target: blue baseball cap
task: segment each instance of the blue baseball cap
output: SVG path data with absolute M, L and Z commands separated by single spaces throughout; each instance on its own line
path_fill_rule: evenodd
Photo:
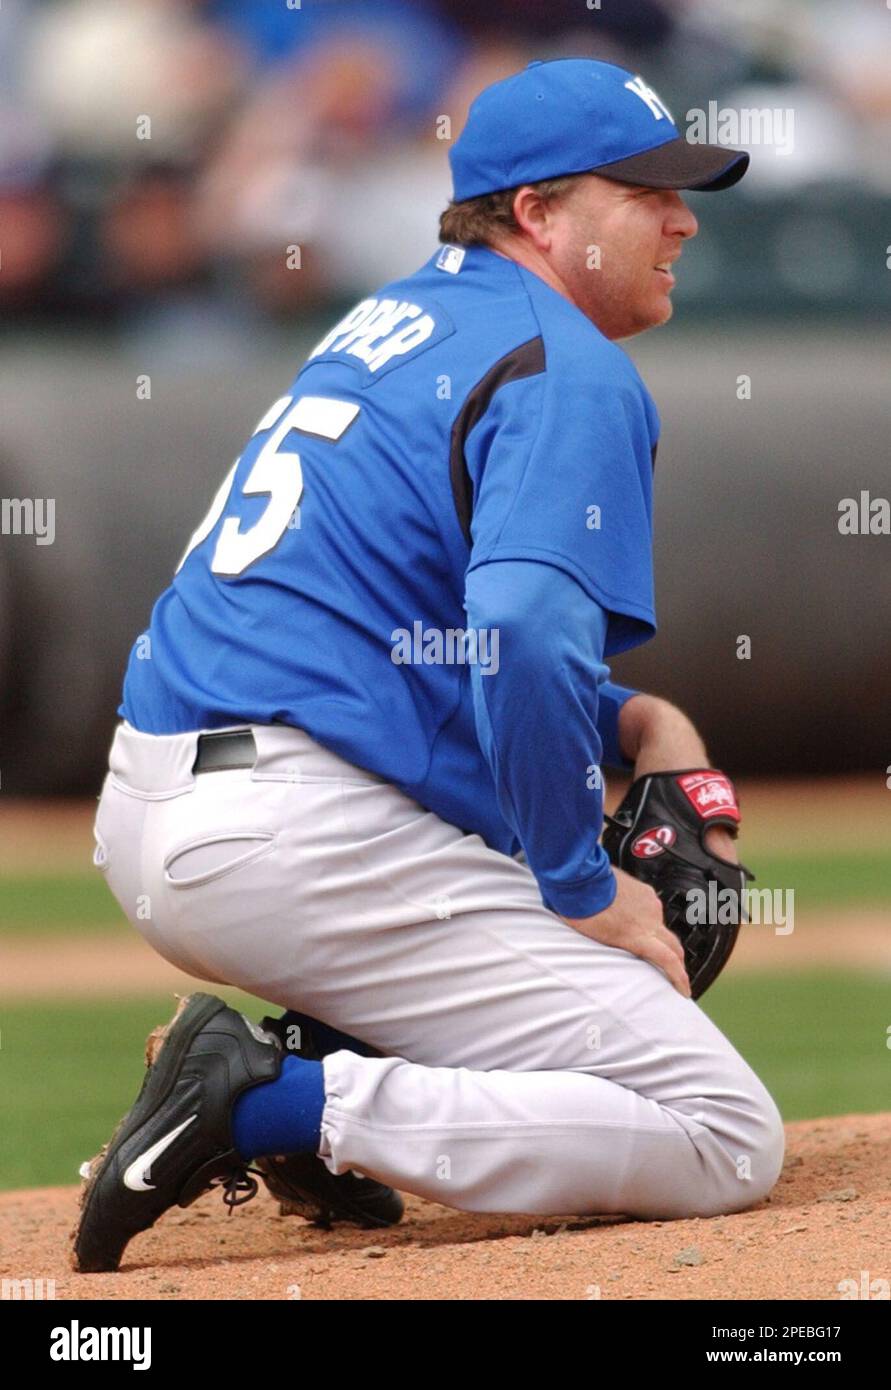
M 716 191 L 737 183 L 749 165 L 749 154 L 717 145 L 688 143 L 680 134 L 667 107 L 644 79 L 614 64 L 588 59 L 533 61 L 525 69 L 484 89 L 472 103 L 465 127 L 450 151 L 454 202 L 561 176 L 591 172 L 621 182 L 656 188 Z

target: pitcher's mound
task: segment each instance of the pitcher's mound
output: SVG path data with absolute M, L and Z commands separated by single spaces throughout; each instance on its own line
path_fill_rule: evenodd
M 4 1278 L 4 1297 L 53 1295 L 58 1299 L 543 1299 L 888 1298 L 891 1275 L 891 1113 L 800 1122 L 788 1125 L 786 1169 L 769 1200 L 740 1215 L 669 1222 L 631 1222 L 612 1217 L 558 1218 L 468 1215 L 410 1197 L 403 1225 L 383 1232 L 341 1227 L 325 1233 L 294 1217 L 282 1217 L 266 1192 L 228 1218 L 218 1193 L 207 1194 L 189 1209 L 173 1211 L 129 1245 L 119 1274 L 74 1275 L 68 1263 L 68 1235 L 76 1217 L 77 1189 L 63 1188 L 12 1192 L 0 1196 L 0 1273 Z

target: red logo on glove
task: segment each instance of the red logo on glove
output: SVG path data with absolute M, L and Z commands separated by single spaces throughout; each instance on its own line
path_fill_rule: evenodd
M 677 781 L 700 817 L 706 819 L 720 815 L 739 823 L 740 815 L 734 790 L 729 780 L 723 773 L 711 771 L 704 771 L 686 774 L 678 777 Z
M 676 831 L 669 825 L 664 824 L 641 833 L 633 842 L 631 846 L 631 853 L 636 857 L 646 859 L 652 858 L 662 853 L 676 841 Z

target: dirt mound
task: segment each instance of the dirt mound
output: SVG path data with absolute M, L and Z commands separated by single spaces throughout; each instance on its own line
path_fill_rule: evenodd
M 229 1218 L 217 1194 L 206 1194 L 191 1209 L 169 1212 L 155 1229 L 136 1238 L 128 1249 L 122 1271 L 115 1275 L 74 1275 L 68 1264 L 68 1234 L 75 1218 L 77 1193 L 72 1187 L 16 1192 L 0 1195 L 0 1274 L 11 1279 L 55 1280 L 55 1298 L 228 1299 L 669 1299 L 886 1297 L 891 1273 L 891 1113 L 790 1123 L 785 1170 L 770 1199 L 748 1212 L 716 1219 L 644 1223 L 605 1218 L 552 1218 L 472 1216 L 409 1197 L 404 1223 L 391 1231 L 369 1232 L 343 1227 L 324 1233 L 293 1217 L 283 1218 L 265 1193 Z

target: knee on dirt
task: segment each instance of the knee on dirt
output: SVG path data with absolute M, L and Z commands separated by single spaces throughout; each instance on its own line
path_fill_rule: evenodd
M 713 1216 L 742 1211 L 760 1202 L 771 1193 L 782 1171 L 785 1151 L 785 1130 L 780 1112 L 766 1089 L 753 1077 L 749 1087 L 730 1096 L 713 1098 L 704 1121 L 708 1137 L 701 1132 L 693 1139 L 703 1166 L 703 1182 L 694 1200 L 696 1209 L 688 1213 L 692 1216 Z

